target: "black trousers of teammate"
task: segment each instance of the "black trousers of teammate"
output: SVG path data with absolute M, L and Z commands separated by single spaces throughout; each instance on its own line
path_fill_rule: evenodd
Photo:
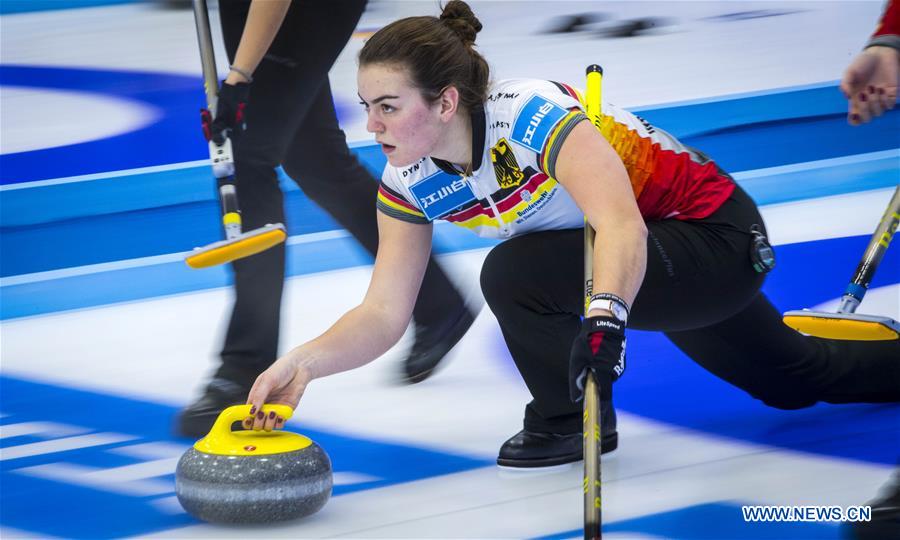
M 765 277 L 752 269 L 750 257 L 751 225 L 764 225 L 754 202 L 738 186 L 729 200 L 709 218 L 695 221 L 667 220 L 647 223 L 648 235 L 646 276 L 632 307 L 628 328 L 663 331 L 682 351 L 707 370 L 775 408 L 798 409 L 822 401 L 834 403 L 900 401 L 900 342 L 858 342 L 827 340 L 803 336 L 783 324 L 781 315 L 759 290 Z M 486 259 L 481 276 L 483 292 L 498 321 L 509 350 L 534 399 L 525 408 L 525 427 L 531 431 L 569 433 L 582 429 L 581 405 L 569 401 L 567 367 L 571 344 L 579 332 L 583 303 L 583 229 L 540 232 L 517 237 L 495 247 Z
M 378 239 L 375 204 L 378 183 L 349 151 L 343 131 L 338 126 L 327 73 L 352 34 L 366 4 L 361 0 L 343 0 L 336 2 L 294 0 L 269 51 L 256 70 L 245 112 L 247 130 L 234 139 L 236 179 L 245 231 L 285 220 L 283 198 L 274 169 L 280 165 L 310 199 L 326 210 L 371 253 L 375 254 Z M 222 364 L 216 375 L 247 386 L 276 359 L 285 264 L 285 245 L 279 245 L 263 253 L 233 262 L 235 301 L 221 356 Z M 433 258 L 428 265 L 413 317 L 417 324 L 435 324 L 464 301 Z M 249 1 L 230 0 L 219 3 L 224 38 L 229 60 L 233 60 L 248 15 Z

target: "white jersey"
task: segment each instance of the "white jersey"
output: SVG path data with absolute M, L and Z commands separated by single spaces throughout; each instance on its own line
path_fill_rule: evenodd
M 483 108 L 472 112 L 473 148 L 473 172 L 468 176 L 450 163 L 430 157 L 404 168 L 385 166 L 376 204 L 383 213 L 408 222 L 423 223 L 439 219 L 467 228 L 483 237 L 504 239 L 531 231 L 576 228 L 583 227 L 583 214 L 567 191 L 555 179 L 556 159 L 566 137 L 576 124 L 586 119 L 578 91 L 566 85 L 543 80 L 519 79 L 499 81 L 492 87 Z M 651 126 L 631 113 L 604 102 L 601 131 L 623 160 L 643 215 L 649 219 L 673 217 L 691 219 L 711 214 L 730 194 L 733 187 L 710 160 L 682 145 L 672 136 Z

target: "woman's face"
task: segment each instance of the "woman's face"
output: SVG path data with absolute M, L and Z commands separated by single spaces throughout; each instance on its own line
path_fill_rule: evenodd
M 417 88 L 413 86 L 405 68 L 382 64 L 370 64 L 359 67 L 358 82 L 359 95 L 367 113 L 367 130 L 375 135 L 376 140 L 392 166 L 404 167 L 412 164 L 427 156 L 433 155 L 444 125 L 441 119 L 441 102 L 428 103 Z

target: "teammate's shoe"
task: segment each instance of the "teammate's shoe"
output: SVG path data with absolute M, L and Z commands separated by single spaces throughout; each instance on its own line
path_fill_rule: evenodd
M 250 389 L 232 381 L 221 378 L 215 378 L 210 381 L 201 397 L 180 412 L 177 419 L 175 429 L 178 435 L 197 439 L 207 435 L 221 412 L 226 408 L 233 405 L 241 405 L 245 403 Z
M 423 381 L 432 375 L 437 367 L 447 354 L 462 338 L 474 322 L 477 313 L 473 313 L 466 304 L 461 304 L 461 308 L 456 317 L 449 324 L 429 325 L 415 325 L 415 339 L 409 354 L 402 364 L 401 381 L 408 384 L 413 384 Z

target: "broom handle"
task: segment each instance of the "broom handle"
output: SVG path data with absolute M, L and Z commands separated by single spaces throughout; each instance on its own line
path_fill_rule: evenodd
M 584 539 L 589 540 L 602 538 L 601 456 L 602 450 L 600 409 L 599 404 L 600 394 L 592 371 L 588 370 L 585 383 L 583 414 L 583 439 L 584 473 L 583 485 L 584 497 Z M 585 286 L 586 296 L 589 300 L 592 283 L 591 277 L 594 231 L 590 225 L 585 223 Z
M 583 411 L 584 497 L 584 536 L 585 540 L 602 538 L 601 457 L 602 450 L 600 408 L 600 393 L 592 372 L 588 370 L 586 379 Z M 586 112 L 589 119 L 599 130 L 601 115 L 601 94 L 602 68 L 597 65 L 590 65 L 586 71 Z M 584 312 L 586 317 L 593 288 L 593 260 L 595 231 L 585 219 L 584 232 Z
M 900 223 L 900 185 L 895 190 L 891 200 L 852 278 L 846 289 L 837 312 L 842 313 L 854 313 L 861 302 L 882 259 Z
M 204 88 L 207 100 L 207 107 L 213 117 L 215 117 L 217 101 L 218 81 L 216 64 L 206 0 L 193 0 L 193 7 L 204 81 Z
M 217 179 L 219 198 L 221 203 L 223 228 L 227 240 L 237 239 L 242 233 L 242 222 L 240 214 L 234 176 L 235 171 L 231 142 L 227 136 L 222 146 L 209 141 L 210 158 L 214 175 Z M 201 60 L 207 106 L 211 118 L 215 118 L 217 105 L 218 77 L 206 0 L 193 0 L 193 8 Z

